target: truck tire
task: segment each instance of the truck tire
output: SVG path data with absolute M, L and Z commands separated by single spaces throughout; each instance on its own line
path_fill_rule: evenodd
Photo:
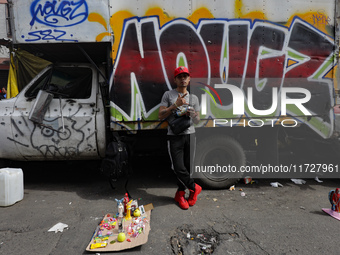
M 236 183 L 240 179 L 241 175 L 234 173 L 231 174 L 225 171 L 217 173 L 212 173 L 201 171 L 196 171 L 194 166 L 214 166 L 218 165 L 223 167 L 224 166 L 234 166 L 234 170 L 235 169 L 239 170 L 242 165 L 243 167 L 246 163 L 246 157 L 243 149 L 239 142 L 232 138 L 228 136 L 212 136 L 204 138 L 202 141 L 197 142 L 195 159 L 194 162 L 193 176 L 196 182 L 206 188 L 215 189 L 225 189 Z

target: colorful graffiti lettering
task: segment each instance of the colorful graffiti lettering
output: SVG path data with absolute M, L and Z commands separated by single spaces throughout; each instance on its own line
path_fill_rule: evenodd
M 201 84 L 207 84 L 213 87 L 217 84 L 231 84 L 240 88 L 245 92 L 249 88 L 253 88 L 253 106 L 259 110 L 267 110 L 272 104 L 272 88 L 277 88 L 279 94 L 282 87 L 296 87 L 313 90 L 311 100 L 304 106 L 314 115 L 323 116 L 323 121 L 330 124 L 332 84 L 330 80 L 326 78 L 332 71 L 335 64 L 334 51 L 334 41 L 319 30 L 308 23 L 298 18 L 294 19 L 289 27 L 260 20 L 255 21 L 242 19 L 228 20 L 224 19 L 202 20 L 196 26 L 186 19 L 176 19 L 159 28 L 158 16 L 157 17 L 133 18 L 125 21 L 114 69 L 115 70 L 110 97 L 112 108 L 113 120 L 120 121 L 157 120 L 157 112 L 161 98 L 164 92 L 174 87 L 174 83 L 171 79 L 173 70 L 178 64 L 179 55 L 182 62 L 186 62 L 192 75 L 191 91 L 200 97 L 205 91 L 196 88 Z M 236 117 L 232 115 L 232 94 L 215 88 L 221 98 L 223 105 L 210 104 L 206 118 Z M 301 116 L 299 109 L 287 109 L 292 116 Z M 292 93 L 289 97 L 298 98 L 302 95 Z M 273 115 L 280 116 L 279 106 Z
M 88 15 L 88 6 L 85 0 L 71 1 L 66 0 L 62 1 L 58 1 L 54 0 L 53 1 L 39 0 L 35 0 L 31 5 L 30 10 L 32 18 L 30 25 L 33 26 L 35 22 L 37 22 L 48 26 L 55 27 L 65 27 L 74 26 L 81 23 L 87 19 Z

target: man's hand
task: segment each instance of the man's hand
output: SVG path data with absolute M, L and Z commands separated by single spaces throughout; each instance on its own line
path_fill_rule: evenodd
M 189 115 L 192 119 L 195 124 L 198 124 L 200 120 L 199 112 L 195 112 L 195 110 L 191 107 L 190 108 L 189 107 L 187 111 L 187 115 Z
M 175 106 L 180 107 L 178 106 L 186 105 L 188 104 L 184 98 L 187 94 L 186 92 L 182 97 L 179 93 L 178 96 L 177 100 L 176 98 Z

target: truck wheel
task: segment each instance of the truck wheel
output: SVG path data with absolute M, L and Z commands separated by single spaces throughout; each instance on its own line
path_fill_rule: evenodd
M 217 189 L 223 189 L 228 188 L 239 180 L 241 176 L 237 173 L 228 173 L 227 171 L 213 172 L 203 168 L 205 166 L 230 166 L 237 170 L 246 164 L 246 157 L 241 145 L 234 139 L 228 136 L 210 136 L 197 143 L 194 168 L 193 167 L 194 174 L 193 176 L 196 182 L 206 188 Z M 202 169 L 194 169 L 198 166 Z

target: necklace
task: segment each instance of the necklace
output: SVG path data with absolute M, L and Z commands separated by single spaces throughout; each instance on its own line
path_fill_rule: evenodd
M 184 93 L 180 92 L 176 89 L 176 90 L 182 97 L 184 94 L 188 94 L 188 91 Z

